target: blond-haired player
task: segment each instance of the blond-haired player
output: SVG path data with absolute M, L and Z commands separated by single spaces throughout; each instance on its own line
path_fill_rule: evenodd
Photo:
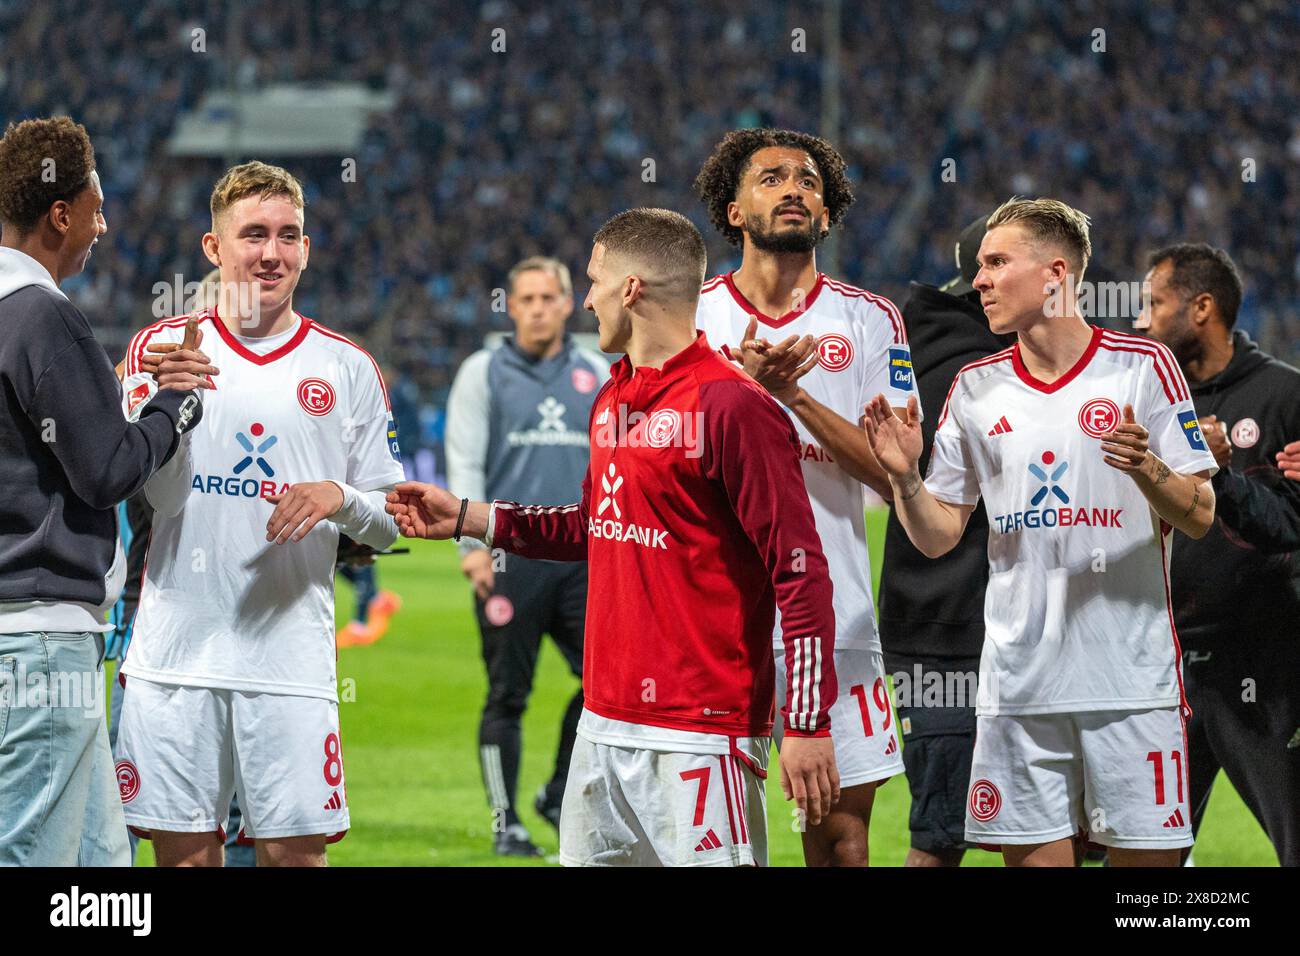
M 940 418 L 926 480 L 916 471 L 922 434 L 914 412 L 900 422 L 881 395 L 866 408 L 864 426 L 878 460 L 890 477 L 896 512 L 914 545 L 932 558 L 953 548 L 981 495 L 990 518 L 986 628 L 965 836 L 972 842 L 1000 845 L 1009 865 L 1072 865 L 1077 832 L 1107 847 L 1113 865 L 1178 865 L 1181 848 L 1191 843 L 1179 653 L 1169 597 L 1168 556 L 1173 529 L 1200 538 L 1214 519 L 1213 460 L 1203 440 L 1183 375 L 1168 348 L 1146 339 L 1088 326 L 1078 311 L 1076 293 L 1090 254 L 1089 222 L 1083 214 L 1058 201 L 1011 199 L 992 214 L 979 253 L 980 270 L 974 281 L 993 332 L 1017 334 L 1015 346 L 968 365 L 958 373 Z
M 219 865 L 230 794 L 239 790 L 245 836 L 256 843 L 259 864 L 322 865 L 326 842 L 348 830 L 348 814 L 337 706 L 332 582 L 339 531 L 374 548 L 388 547 L 398 531 L 383 509 L 384 493 L 403 478 L 386 391 L 377 364 L 355 344 L 293 310 L 293 293 L 309 260 L 302 187 L 284 168 L 252 162 L 233 167 L 217 182 L 211 197 L 212 228 L 203 238 L 204 253 L 221 274 L 216 306 L 153 324 L 134 336 L 125 361 L 128 414 L 153 389 L 149 345 L 186 340 L 205 349 L 210 428 L 144 487 L 155 517 L 132 644 L 122 669 L 128 681 L 115 757 L 127 824 L 152 836 L 159 864 Z

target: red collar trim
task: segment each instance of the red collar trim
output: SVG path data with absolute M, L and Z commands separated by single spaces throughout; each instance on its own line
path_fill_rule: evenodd
M 1049 394 L 1059 391 L 1077 377 L 1089 363 L 1097 351 L 1101 338 L 1101 327 L 1094 327 L 1090 341 L 1084 352 L 1072 367 L 1052 383 L 1043 383 L 1029 372 L 1022 359 L 1018 340 L 1012 350 L 1012 362 L 1014 370 L 1022 382 L 1038 391 Z
M 312 326 L 311 320 L 295 311 L 294 315 L 299 319 L 298 329 L 291 338 L 282 345 L 268 353 L 261 355 L 248 349 L 225 325 L 214 307 L 211 312 L 214 324 L 226 345 L 243 358 L 252 363 L 261 366 L 266 365 L 292 352 L 305 338 Z
M 724 282 L 737 304 L 749 315 L 754 315 L 761 324 L 775 328 L 779 328 L 791 322 L 811 308 L 820 292 L 825 285 L 825 275 L 819 272 L 812 288 L 806 296 L 803 309 L 792 310 L 777 318 L 772 318 L 761 312 L 740 292 L 734 283 L 733 277 L 734 273 L 728 273 L 723 276 Z

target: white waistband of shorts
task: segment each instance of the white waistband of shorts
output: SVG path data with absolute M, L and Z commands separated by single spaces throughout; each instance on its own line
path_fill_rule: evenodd
M 578 734 L 591 742 L 610 746 L 675 753 L 714 754 L 725 755 L 733 753 L 733 740 L 737 751 L 765 768 L 771 744 L 771 737 L 731 737 L 727 735 L 688 731 L 623 721 L 604 717 L 584 708 L 578 726 Z

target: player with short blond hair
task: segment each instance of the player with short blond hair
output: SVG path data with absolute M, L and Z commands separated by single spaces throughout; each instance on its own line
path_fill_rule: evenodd
M 966 840 L 1001 846 L 1008 865 L 1072 865 L 1076 834 L 1108 847 L 1112 865 L 1178 865 L 1181 848 L 1191 844 L 1182 686 L 1168 575 L 1172 530 L 1200 538 L 1214 519 L 1214 494 L 1208 479 L 1217 468 L 1203 440 L 1183 375 L 1168 349 L 1149 340 L 1086 325 L 1074 295 L 1090 249 L 1087 217 L 1057 201 L 1012 199 L 990 216 L 973 283 L 994 333 L 1016 333 L 1016 345 L 965 366 L 954 380 L 938 424 L 926 480 L 917 471 L 922 435 L 914 406 L 900 422 L 882 394 L 865 408 L 864 429 L 892 485 L 895 511 L 915 547 L 933 559 L 953 548 L 981 496 L 989 515 L 989 574 L 975 746 L 967 811 Z
M 127 824 L 151 834 L 160 865 L 220 865 L 227 810 L 238 789 L 245 836 L 255 841 L 259 865 L 323 865 L 326 841 L 343 836 L 349 822 L 339 729 L 333 611 L 333 574 L 339 533 L 379 550 L 393 542 L 397 528 L 383 510 L 384 493 L 404 478 L 387 393 L 376 362 L 354 343 L 293 310 L 293 295 L 309 260 L 302 187 L 286 169 L 254 161 L 231 168 L 217 183 L 211 197 L 212 229 L 202 237 L 204 253 L 221 274 L 216 306 L 155 323 L 133 337 L 126 359 L 126 404 L 129 415 L 154 389 L 150 345 L 182 341 L 198 347 L 206 334 L 208 430 L 190 441 L 143 490 L 156 511 L 133 638 L 122 670 L 128 681 L 115 757 Z

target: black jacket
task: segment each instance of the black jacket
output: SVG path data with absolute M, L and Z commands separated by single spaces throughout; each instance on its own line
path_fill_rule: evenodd
M 987 539 L 988 522 L 982 501 L 972 514 L 962 539 L 952 551 L 937 560 L 924 557 L 912 544 L 892 510 L 887 525 L 881 574 L 879 622 L 883 650 L 890 655 L 965 658 L 979 657 L 984 637 L 984 598 L 988 575 Z M 913 283 L 903 313 L 924 418 L 922 425 L 925 446 L 919 463 L 922 474 L 926 473 L 935 430 L 950 387 L 962 366 L 1012 345 L 1015 336 L 999 336 L 990 331 L 976 292 L 956 298 L 928 285 Z
M 1217 641 L 1276 638 L 1300 642 L 1300 482 L 1288 481 L 1277 468 L 1275 456 L 1288 442 L 1300 439 L 1300 371 L 1261 352 L 1243 331 L 1233 332 L 1234 356 L 1222 373 L 1198 384 L 1188 383 L 1199 418 L 1214 415 L 1227 426 L 1232 446 L 1231 466 L 1215 475 L 1216 515 L 1213 526 L 1200 541 L 1176 534 L 1171 555 L 1171 578 L 1176 627 L 1184 649 L 1210 650 Z
M 107 353 L 95 338 L 86 318 L 46 279 L 28 283 L 22 271 L 38 264 L 21 262 L 6 249 L 8 273 L 0 276 L 0 602 L 76 602 L 99 606 L 110 600 L 106 582 L 117 548 L 116 504 L 136 492 L 176 449 L 178 436 L 200 419 L 202 406 L 192 392 L 164 391 L 143 407 L 136 423 L 127 423 L 121 408 L 121 387 Z

